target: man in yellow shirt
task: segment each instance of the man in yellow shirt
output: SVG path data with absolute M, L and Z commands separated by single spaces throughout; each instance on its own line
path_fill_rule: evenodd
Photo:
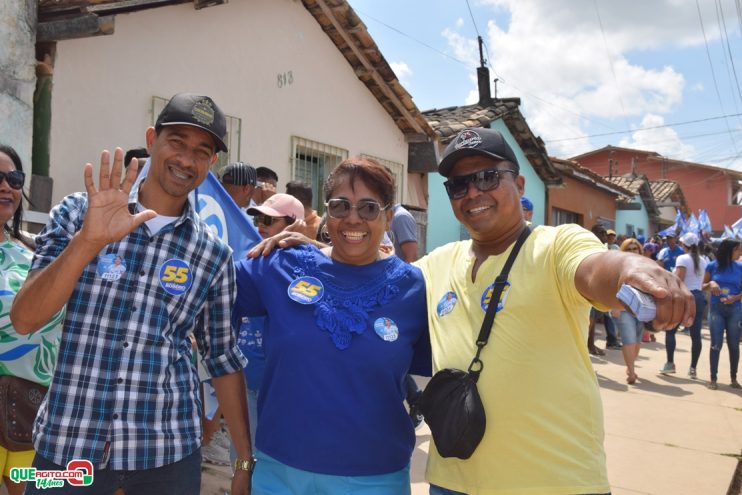
M 693 323 L 694 298 L 679 280 L 646 258 L 608 251 L 592 233 L 574 224 L 555 227 L 536 226 L 514 261 L 489 340 L 481 355 L 484 366 L 477 385 L 488 417 L 484 437 L 470 459 L 442 458 L 431 444 L 427 469 L 431 495 L 590 494 L 610 492 L 603 443 L 603 416 L 598 384 L 584 343 L 591 304 L 605 309 L 622 307 L 615 295 L 624 282 L 654 296 L 658 307 L 654 327 L 667 330 L 680 322 Z M 418 262 L 426 280 L 434 372 L 446 368 L 466 369 L 476 353 L 476 342 L 494 282 L 521 231 L 526 227 L 520 201 L 525 187 L 515 154 L 498 130 L 471 129 L 462 132 L 446 149 L 438 171 L 448 179 L 445 184 L 455 216 L 468 230 L 472 239 L 442 246 Z

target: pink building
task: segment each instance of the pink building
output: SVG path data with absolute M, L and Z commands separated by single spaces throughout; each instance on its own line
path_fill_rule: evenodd
M 742 217 L 742 172 L 696 163 L 670 159 L 655 152 L 609 146 L 571 158 L 582 166 L 590 169 L 602 176 L 621 176 L 632 173 L 646 176 L 651 181 L 666 179 L 676 182 L 682 190 L 690 210 L 697 214 L 699 209 L 705 208 L 709 215 L 714 231 L 718 233 L 723 230 L 725 224 L 730 226 Z

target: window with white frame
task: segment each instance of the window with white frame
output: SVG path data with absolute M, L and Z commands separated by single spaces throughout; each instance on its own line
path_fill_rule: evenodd
M 292 180 L 302 181 L 311 186 L 313 195 L 313 202 L 312 206 L 321 215 L 324 211 L 324 205 L 325 201 L 323 189 L 324 183 L 331 170 L 342 161 L 348 157 L 348 150 L 296 136 L 292 136 L 291 140 L 292 152 Z
M 382 165 L 388 168 L 393 174 L 395 181 L 395 204 L 402 204 L 404 201 L 404 193 L 406 185 L 406 178 L 405 167 L 403 164 L 380 158 L 372 155 L 362 154 L 363 157 L 374 159 Z
M 217 161 L 212 165 L 211 170 L 216 171 L 230 163 L 239 161 L 240 151 L 241 118 L 225 115 L 227 128 L 227 133 L 224 140 L 227 146 L 229 152 L 219 152 Z M 153 96 L 152 101 L 152 125 L 154 125 L 159 115 L 169 100 L 161 97 Z

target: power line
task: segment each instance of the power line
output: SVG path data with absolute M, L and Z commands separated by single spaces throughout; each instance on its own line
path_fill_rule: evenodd
M 476 22 L 470 5 L 469 0 L 465 0 L 473 24 L 477 35 L 478 39 L 482 40 L 485 50 L 487 54 L 487 58 L 486 65 L 490 66 L 494 73 L 494 68 L 492 68 L 490 61 L 491 60 L 487 44 L 484 41 L 479 32 L 478 27 Z
M 657 129 L 698 123 L 734 117 L 742 116 L 742 113 L 737 113 L 735 114 L 724 115 L 693 120 L 645 127 L 627 130 L 613 132 L 593 134 L 584 136 L 554 139 L 545 139 L 544 142 L 557 142 L 570 141 L 614 135 L 628 134 L 640 131 Z
M 622 116 L 627 127 L 629 127 L 627 119 L 627 114 L 621 94 L 621 89 L 618 83 L 613 63 L 608 46 L 606 37 L 598 5 L 597 0 L 594 0 L 594 5 L 599 26 L 601 32 L 607 59 L 608 60 L 614 82 L 619 100 L 622 110 Z
M 354 9 L 359 13 L 368 18 L 401 35 L 439 54 L 467 67 L 469 67 L 468 63 L 446 53 L 441 51 L 434 47 L 418 39 L 413 37 L 402 31 L 370 15 L 359 10 Z

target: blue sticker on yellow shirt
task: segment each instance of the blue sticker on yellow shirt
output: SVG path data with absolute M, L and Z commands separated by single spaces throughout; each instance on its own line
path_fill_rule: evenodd
M 126 270 L 126 264 L 120 255 L 114 253 L 110 253 L 105 255 L 100 256 L 96 270 L 97 274 L 103 279 L 109 281 L 115 281 L 119 280 Z
M 165 291 L 170 294 L 176 296 L 182 295 L 190 289 L 193 281 L 193 276 L 190 267 L 183 260 L 174 258 L 166 261 L 160 266 L 159 276 L 160 284 Z
M 480 303 L 483 311 L 487 312 L 486 311 L 492 295 L 494 288 L 494 283 L 487 287 L 483 293 L 481 299 Z M 496 312 L 500 312 L 503 308 L 507 299 L 511 284 L 507 281 L 500 296 L 500 299 L 496 308 Z
M 399 335 L 399 331 L 397 326 L 395 322 L 389 318 L 385 317 L 382 317 L 375 320 L 374 325 L 374 329 L 377 335 L 383 340 L 387 342 L 391 342 L 396 341 Z
M 457 302 L 457 297 L 454 291 L 449 291 L 441 298 L 437 305 L 436 310 L 439 317 L 445 316 L 451 312 L 454 308 Z
M 324 294 L 324 287 L 322 283 L 319 279 L 312 277 L 304 276 L 293 281 L 288 288 L 288 297 L 301 304 L 314 304 L 321 300 Z

